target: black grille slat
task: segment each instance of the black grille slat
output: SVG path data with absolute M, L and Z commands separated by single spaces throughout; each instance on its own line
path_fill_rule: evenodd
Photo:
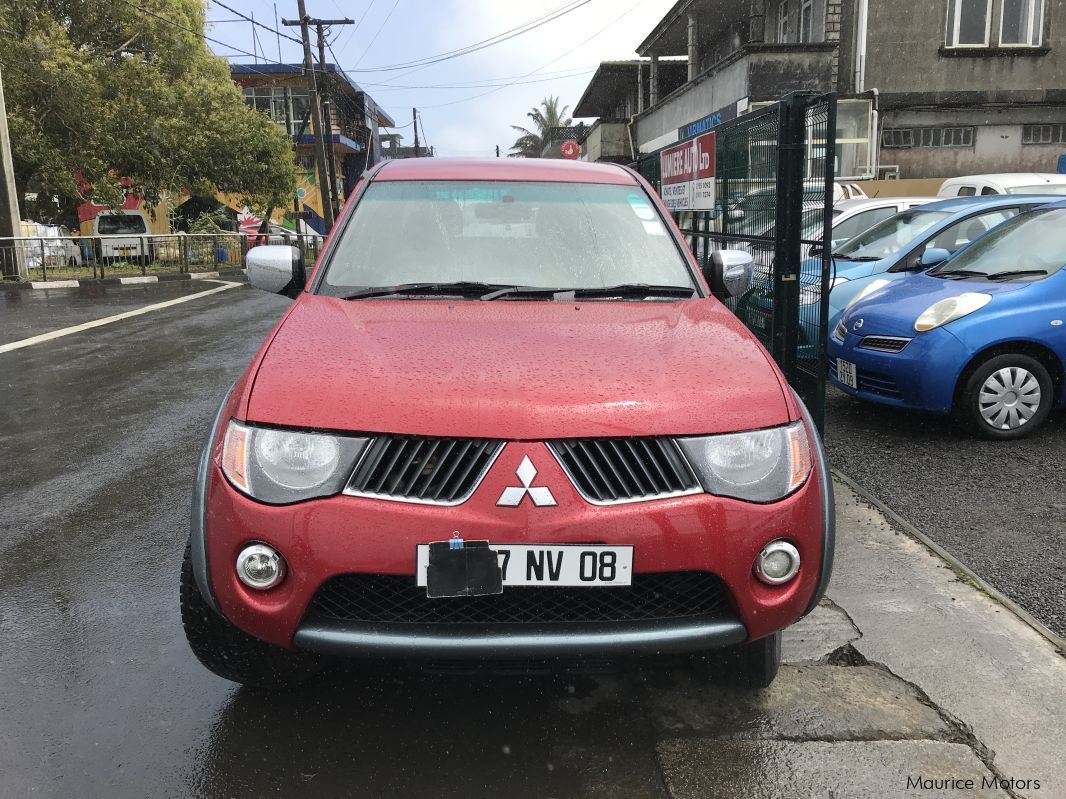
M 592 475 L 588 472 L 578 456 L 575 447 L 569 442 L 561 441 L 557 443 L 565 462 L 569 467 L 576 480 L 580 481 L 587 495 L 598 501 L 604 498 Z
M 859 348 L 891 353 L 897 353 L 901 351 L 910 343 L 911 339 L 905 338 L 874 336 L 866 336 L 859 343 Z
M 502 444 L 497 441 L 483 440 L 438 439 L 419 437 L 381 436 L 372 441 L 365 457 L 348 484 L 349 492 L 417 501 L 456 503 L 469 494 Z
M 553 442 L 552 446 L 577 487 L 585 496 L 596 502 L 630 501 L 697 490 L 700 485 L 672 439 L 651 439 L 576 439 Z
M 366 574 L 351 574 L 334 577 L 323 585 L 312 600 L 308 615 L 310 620 L 329 620 L 353 623 L 470 624 L 539 624 L 647 621 L 696 617 L 725 617 L 731 612 L 727 591 L 717 575 L 704 572 L 672 572 L 634 575 L 632 587 L 506 587 L 500 595 L 434 599 L 427 599 L 425 588 L 416 586 L 413 576 Z
M 665 487 L 669 485 L 669 481 L 665 473 L 653 454 L 648 441 L 641 439 L 636 443 L 643 449 L 648 461 L 651 463 L 658 480 L 659 492 L 661 493 L 665 491 Z

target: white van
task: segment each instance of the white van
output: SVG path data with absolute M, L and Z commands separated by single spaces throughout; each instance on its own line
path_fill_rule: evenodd
M 93 221 L 93 231 L 98 243 L 98 256 L 102 261 L 107 262 L 120 260 L 132 263 L 149 263 L 152 259 L 150 232 L 147 215 L 142 210 L 124 210 L 122 211 L 102 211 Z
M 1066 195 L 1066 174 L 1046 173 L 1001 173 L 958 177 L 945 180 L 938 191 L 938 197 L 947 197 L 1016 194 L 1041 194 Z

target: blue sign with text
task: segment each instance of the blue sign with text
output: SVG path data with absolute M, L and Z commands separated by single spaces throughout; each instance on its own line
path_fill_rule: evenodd
M 737 103 L 731 105 L 707 115 L 695 121 L 682 126 L 678 130 L 679 140 L 685 140 L 699 135 L 712 129 L 725 122 L 737 117 Z

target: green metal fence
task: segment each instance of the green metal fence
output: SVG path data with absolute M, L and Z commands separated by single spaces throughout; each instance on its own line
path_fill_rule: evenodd
M 820 242 L 829 240 L 834 184 L 836 96 L 796 93 L 716 128 L 715 201 L 713 210 L 676 212 L 674 216 L 697 260 L 704 267 L 716 249 L 740 249 L 752 255 L 756 267 L 751 289 L 726 303 L 764 344 L 807 405 L 820 428 L 823 424 L 825 401 L 825 345 L 828 316 L 828 294 L 833 278 L 829 253 L 822 250 Z M 640 157 L 633 165 L 659 192 L 662 188 L 660 151 Z

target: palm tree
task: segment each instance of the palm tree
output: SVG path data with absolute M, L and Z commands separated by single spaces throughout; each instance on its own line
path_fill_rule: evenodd
M 521 134 L 512 146 L 510 157 L 524 157 L 533 158 L 540 157 L 542 150 L 547 143 L 553 128 L 571 126 L 572 118 L 564 117 L 570 106 L 559 107 L 559 97 L 548 97 L 542 100 L 539 106 L 531 109 L 527 116 L 533 120 L 535 131 L 518 126 L 510 126 L 516 131 Z

